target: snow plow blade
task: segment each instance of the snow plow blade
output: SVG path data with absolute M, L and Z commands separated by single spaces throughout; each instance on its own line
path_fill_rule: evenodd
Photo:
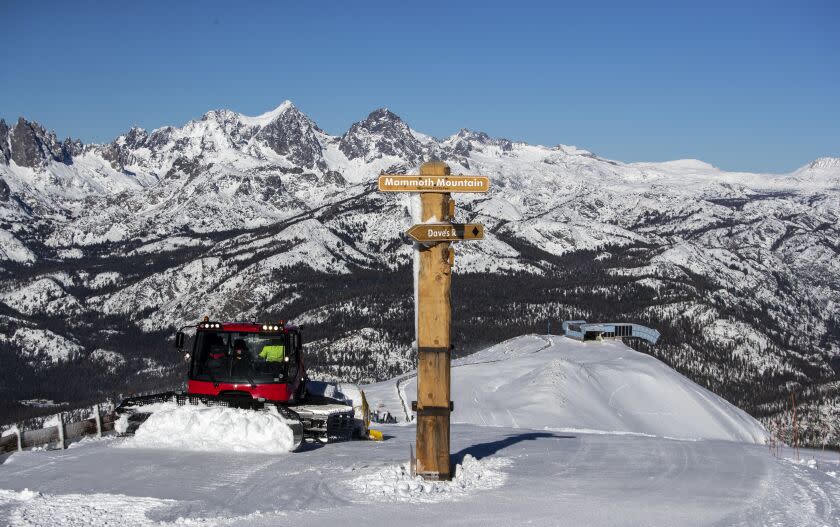
M 273 408 L 282 416 L 293 432 L 294 450 L 298 449 L 305 439 L 314 435 L 316 439 L 321 440 L 320 435 L 326 435 L 329 439 L 329 434 L 321 434 L 319 430 L 329 431 L 331 422 L 338 419 L 325 419 L 323 425 L 317 417 L 309 417 L 307 423 L 310 429 L 306 427 L 300 415 L 294 410 L 284 405 L 268 401 L 262 401 L 245 397 L 231 397 L 200 395 L 191 395 L 173 392 L 165 392 L 158 394 L 137 396 L 124 399 L 115 410 L 115 414 L 120 418 L 115 428 L 120 435 L 133 435 L 139 426 L 153 413 L 157 410 L 156 405 L 167 403 L 174 403 L 180 406 L 191 405 L 215 406 L 260 411 L 269 411 Z
M 353 409 L 345 404 L 304 404 L 297 406 L 286 407 L 297 414 L 302 425 L 304 438 L 308 440 L 316 440 L 323 443 L 346 441 L 353 439 L 356 426 Z

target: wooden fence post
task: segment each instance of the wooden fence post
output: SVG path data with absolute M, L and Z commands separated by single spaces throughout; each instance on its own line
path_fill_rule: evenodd
M 66 449 L 66 445 L 64 423 L 64 413 L 60 412 L 58 415 L 58 424 L 59 444 L 61 449 Z
M 102 424 L 101 419 L 100 408 L 99 404 L 95 404 L 93 408 L 94 417 L 96 425 L 96 430 L 97 438 L 102 438 Z

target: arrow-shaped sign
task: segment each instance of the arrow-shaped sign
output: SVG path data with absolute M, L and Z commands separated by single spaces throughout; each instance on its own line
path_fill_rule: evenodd
M 452 241 L 480 240 L 484 238 L 484 226 L 480 224 L 453 224 L 445 223 L 443 224 L 416 224 L 406 231 L 407 235 L 418 242 L 423 243 L 428 243 Z

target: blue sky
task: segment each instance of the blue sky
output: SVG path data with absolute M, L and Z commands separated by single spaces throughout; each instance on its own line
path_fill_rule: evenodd
M 531 143 L 577 145 L 603 156 L 626 161 L 698 158 L 728 170 L 787 172 L 821 155 L 840 156 L 840 2 L 699 2 L 667 4 L 489 2 L 358 3 L 343 2 L 250 2 L 242 8 L 233 2 L 0 2 L 5 39 L 0 49 L 0 115 L 8 121 L 22 115 L 58 132 L 90 142 L 108 141 L 134 124 L 150 129 L 168 124 L 179 125 L 211 109 L 224 108 L 257 115 L 289 99 L 327 131 L 338 135 L 375 108 L 387 106 L 418 130 L 443 138 L 464 127 Z

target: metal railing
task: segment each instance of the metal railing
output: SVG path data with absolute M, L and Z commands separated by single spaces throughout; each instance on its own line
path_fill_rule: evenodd
M 16 425 L 6 430 L 0 438 L 0 454 L 8 453 L 36 447 L 50 447 L 64 450 L 73 440 L 88 436 L 101 437 L 103 434 L 114 430 L 115 415 L 112 410 L 112 405 L 104 403 L 91 406 L 91 416 L 80 421 L 66 422 L 68 412 L 60 412 L 48 420 L 58 420 L 55 425 L 35 429 L 23 430 Z

